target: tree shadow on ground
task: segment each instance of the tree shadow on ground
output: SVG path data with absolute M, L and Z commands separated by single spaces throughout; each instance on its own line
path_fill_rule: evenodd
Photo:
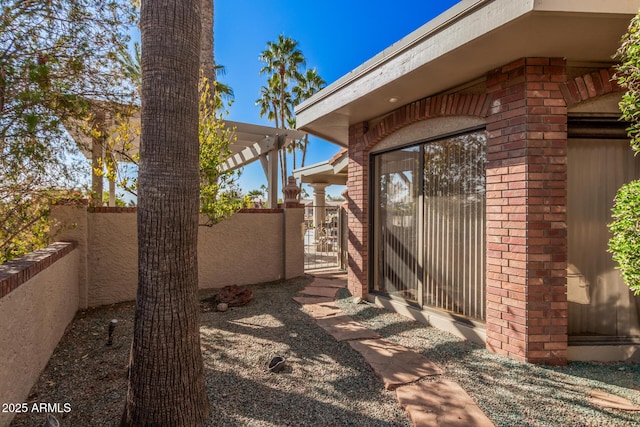
M 255 424 L 259 422 L 267 422 L 271 425 L 310 426 L 373 426 L 388 427 L 402 425 L 396 421 L 379 418 L 349 409 L 349 401 L 340 401 L 330 397 L 325 401 L 308 397 L 304 384 L 300 384 L 299 392 L 282 391 L 279 387 L 279 379 L 268 382 L 251 380 L 235 373 L 211 370 L 207 374 L 207 388 L 214 413 L 206 426 L 243 426 Z M 242 392 L 236 393 L 227 391 L 219 384 L 233 384 L 235 389 Z M 288 375 L 287 371 L 274 375 L 284 376 Z
M 407 425 L 407 416 L 398 406 L 393 393 L 384 390 L 382 382 L 360 355 L 345 342 L 338 342 L 320 328 L 313 319 L 291 298 L 309 282 L 304 281 L 291 283 L 286 282 L 272 286 L 250 287 L 254 292 L 254 300 L 246 307 L 238 307 L 223 313 L 217 312 L 202 313 L 201 337 L 209 390 L 213 389 L 212 406 L 225 405 L 225 399 L 245 399 L 229 406 L 235 415 L 250 423 L 247 418 L 257 407 L 243 413 L 242 405 L 264 404 L 272 400 L 276 412 L 283 401 L 283 412 L 279 415 L 264 414 L 265 420 L 281 425 Z M 286 358 L 285 369 L 280 375 L 267 372 L 266 366 L 271 358 L 277 355 Z M 387 408 L 383 413 L 392 414 L 391 419 L 379 419 L 368 413 L 367 409 L 385 404 Z M 245 402 L 246 398 L 243 393 L 236 395 L 231 391 L 246 386 L 259 398 L 257 403 Z

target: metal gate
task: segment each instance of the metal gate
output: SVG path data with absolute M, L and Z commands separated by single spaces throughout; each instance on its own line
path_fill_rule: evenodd
M 304 254 L 304 265 L 305 271 L 310 270 L 333 268 L 343 268 L 343 263 L 342 248 L 346 248 L 343 237 L 344 233 L 342 232 L 346 227 L 345 214 L 344 209 L 336 206 L 306 206 L 305 213 Z

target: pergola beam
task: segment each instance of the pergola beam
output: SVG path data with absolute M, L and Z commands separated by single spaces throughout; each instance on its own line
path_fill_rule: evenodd
M 264 155 L 277 148 L 276 139 L 272 136 L 265 136 L 263 139 L 247 147 L 241 151 L 229 157 L 220 167 L 221 173 L 230 170 L 234 170 L 244 166 L 254 161 Z

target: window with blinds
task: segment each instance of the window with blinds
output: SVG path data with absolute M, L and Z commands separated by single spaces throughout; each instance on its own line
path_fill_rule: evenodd
M 608 250 L 608 240 L 612 237 L 606 225 L 612 221 L 611 212 L 617 191 L 622 185 L 640 177 L 640 156 L 634 156 L 627 139 L 610 139 L 600 134 L 598 138 L 578 137 L 570 138 L 568 144 L 568 204 L 567 208 L 568 248 L 567 296 L 569 304 L 569 333 L 571 342 L 616 341 L 629 340 L 640 343 L 640 296 L 634 296 L 622 279 Z M 570 127 L 570 136 L 576 135 Z

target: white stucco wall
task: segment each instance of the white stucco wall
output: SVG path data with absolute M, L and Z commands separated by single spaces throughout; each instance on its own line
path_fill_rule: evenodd
M 0 299 L 0 403 L 17 403 L 26 402 L 30 390 L 44 368 L 68 325 L 73 319 L 78 309 L 79 294 L 78 279 L 79 257 L 80 253 L 79 249 L 75 249 Z M 8 425 L 15 414 L 0 411 L 0 426 Z

